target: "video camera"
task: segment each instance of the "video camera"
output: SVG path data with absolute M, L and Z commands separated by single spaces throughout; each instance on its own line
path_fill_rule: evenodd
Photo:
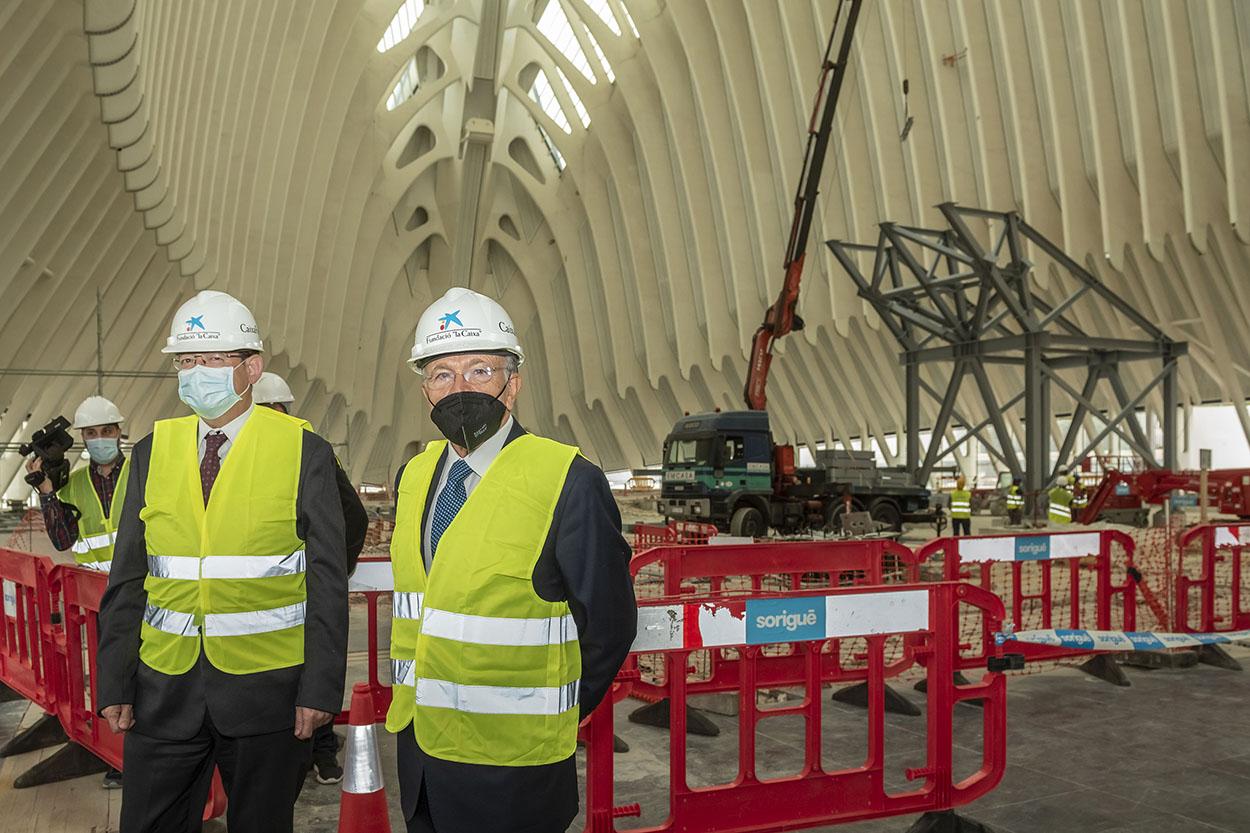
M 33 487 L 37 488 L 46 476 L 52 483 L 54 490 L 59 490 L 68 482 L 71 466 L 70 461 L 66 459 L 65 454 L 73 445 L 73 437 L 69 434 L 70 422 L 63 416 L 58 416 L 42 428 L 34 433 L 30 442 L 19 445 L 19 453 L 24 457 L 33 453 L 42 460 L 41 470 L 28 473 L 25 478 L 26 482 Z

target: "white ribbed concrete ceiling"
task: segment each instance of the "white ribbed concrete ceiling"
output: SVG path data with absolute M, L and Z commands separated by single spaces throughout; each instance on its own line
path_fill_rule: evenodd
M 511 311 L 528 354 L 520 419 L 537 431 L 577 443 L 609 469 L 656 461 L 660 440 L 681 411 L 739 407 L 747 343 L 781 283 L 780 262 L 832 0 L 457 0 L 268 0 L 8 0 L 0 5 L 0 340 L 6 367 L 84 369 L 96 366 L 95 297 L 101 294 L 107 369 L 158 373 L 168 368 L 158 350 L 174 308 L 197 288 L 226 289 L 250 305 L 261 321 L 273 369 L 289 378 L 299 409 L 337 443 L 356 480 L 384 481 L 417 442 L 434 436 L 416 380 L 403 365 L 419 311 L 453 284 L 495 294 Z M 880 220 L 940 227 L 939 201 L 1016 210 L 1191 350 L 1181 369 L 1182 400 L 1244 402 L 1250 385 L 1250 60 L 1250 5 L 1240 1 L 868 0 L 862 15 L 812 236 L 800 311 L 809 326 L 780 345 L 768 394 L 778 435 L 807 442 L 892 433 L 902 424 L 903 400 L 896 345 L 862 303 L 821 240 L 874 241 Z M 6 438 L 74 405 L 97 386 L 93 377 L 0 376 L 0 433 Z M 145 434 L 154 418 L 183 413 L 170 378 L 108 378 L 103 389 L 130 417 L 131 434 Z M 1078 316 L 1092 334 L 1117 335 L 1118 323 L 1095 312 Z M 1002 401 L 1020 389 L 1009 369 L 993 377 Z M 10 454 L 0 462 L 0 484 L 10 480 L 20 461 Z M 1039 256 L 1036 271 L 1046 281 L 1053 267 Z M 916 121 L 901 141 L 905 109 Z

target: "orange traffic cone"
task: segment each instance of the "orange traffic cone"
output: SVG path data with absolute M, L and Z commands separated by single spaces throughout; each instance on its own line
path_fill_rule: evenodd
M 345 759 L 345 772 L 343 781 L 338 829 L 339 833 L 390 833 L 387 801 L 384 789 L 379 751 L 374 723 L 374 707 L 370 685 L 357 682 L 353 687 Z

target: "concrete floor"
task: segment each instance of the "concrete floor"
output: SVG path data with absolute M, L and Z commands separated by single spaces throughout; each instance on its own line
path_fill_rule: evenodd
M 1250 675 L 1203 666 L 1177 671 L 1128 670 L 1133 687 L 1117 688 L 1070 669 L 1013 678 L 1009 684 L 1009 767 L 1003 782 L 988 796 L 962 810 L 999 833 L 1053 833 L 1057 831 L 1187 833 L 1250 831 L 1250 726 L 1245 710 L 1250 694 Z M 100 790 L 98 775 L 29 790 L 12 790 L 12 779 L 45 753 L 35 752 L 4 761 L 0 767 L 0 831 L 116 831 L 118 793 Z M 637 704 L 628 700 L 618 706 L 618 732 L 632 748 L 616 757 L 618 803 L 637 801 L 644 806 L 642 819 L 620 819 L 619 829 L 661 823 L 666 812 L 667 732 L 629 723 L 624 718 Z M 736 769 L 736 718 L 711 715 L 723 732 L 716 738 L 691 737 L 691 782 L 708 785 L 730 779 Z M 797 718 L 780 717 L 767 720 L 759 734 L 763 774 L 775 776 L 796 770 L 801 760 L 802 727 Z M 825 761 L 834 766 L 853 766 L 863 755 L 863 712 L 828 701 L 824 718 L 831 731 L 824 744 Z M 924 742 L 922 717 L 887 716 L 888 787 L 903 789 L 902 768 L 916 765 Z M 296 809 L 296 830 L 321 833 L 337 830 L 338 788 L 309 781 Z M 957 721 L 957 773 L 972 771 L 981 715 L 973 706 L 960 706 Z M 842 833 L 903 833 L 915 817 L 896 818 L 814 829 Z M 38 715 L 24 703 L 0 704 L 0 743 Z M 382 732 L 381 743 L 394 829 L 400 832 L 392 740 Z M 1250 666 L 1250 649 L 1236 648 L 1233 653 Z M 225 830 L 217 822 L 205 830 Z M 580 818 L 570 830 L 582 830 Z M 923 707 L 923 696 L 911 695 Z

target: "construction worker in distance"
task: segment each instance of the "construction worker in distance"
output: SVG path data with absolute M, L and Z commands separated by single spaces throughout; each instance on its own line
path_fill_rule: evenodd
M 972 534 L 970 526 L 972 513 L 971 502 L 972 494 L 966 487 L 966 478 L 962 475 L 958 475 L 956 483 L 956 487 L 950 494 L 950 514 L 952 522 L 952 533 L 956 536 Z
M 1080 473 L 1078 469 L 1073 469 L 1069 474 L 1069 483 L 1071 484 L 1072 500 L 1070 505 L 1071 515 L 1071 519 L 1074 523 L 1080 520 L 1084 511 L 1088 504 L 1088 494 L 1080 480 Z
M 358 493 L 336 458 L 335 472 L 339 498 L 345 522 L 347 569 L 349 575 L 353 572 L 367 536 L 369 519 Z M 317 728 L 312 737 L 312 766 L 317 781 L 322 784 L 333 784 L 342 781 L 343 771 L 337 759 L 338 741 L 331 722 Z M 265 371 L 255 386 L 253 397 L 255 404 L 271 408 L 288 415 L 295 399 L 289 386 L 279 375 Z
M 127 734 L 119 833 L 180 833 L 197 830 L 216 765 L 228 798 L 227 825 L 231 831 L 293 831 L 293 805 L 309 766 L 312 733 L 341 709 L 346 666 L 347 584 L 344 523 L 336 486 L 333 449 L 303 421 L 254 404 L 252 390 L 263 370 L 262 337 L 250 310 L 226 293 L 204 290 L 179 307 L 164 348 L 178 370 L 179 397 L 195 414 L 156 422 L 152 433 L 135 445 L 108 587 L 100 608 L 97 705 L 113 732 Z
M 1021 478 L 1017 476 L 1012 478 L 1012 483 L 1006 494 L 1006 506 L 1009 525 L 1018 526 L 1022 524 L 1022 516 L 1024 505 L 1024 499 L 1021 487 Z
M 431 442 L 398 473 L 396 522 L 391 545 L 394 586 L 391 645 L 393 696 L 385 727 L 395 733 L 402 808 L 409 833 L 552 833 L 565 830 L 579 809 L 574 753 L 578 724 L 603 700 L 635 637 L 637 614 L 628 566 L 630 550 L 621 533 L 619 513 L 603 472 L 570 446 L 527 433 L 513 415 L 523 382 L 519 371 L 525 357 L 509 315 L 493 298 L 455 287 L 425 310 L 418 322 L 410 363 L 421 376 L 433 423 L 446 439 Z
M 51 480 L 46 475 L 37 486 L 45 528 L 54 548 L 61 552 L 72 550 L 75 561 L 81 567 L 107 573 L 111 567 L 117 525 L 125 498 L 129 464 L 121 449 L 121 426 L 125 419 L 115 404 L 102 396 L 89 396 L 76 409 L 72 428 L 79 430 L 90 459 L 88 465 L 74 470 L 63 487 L 54 493 Z M 105 773 L 102 784 L 105 789 L 121 788 L 121 772 L 111 767 Z M 36 455 L 26 466 L 28 472 L 40 472 L 43 461 Z
M 1061 475 L 1057 478 L 1055 486 L 1048 492 L 1048 519 L 1051 524 L 1066 525 L 1072 523 L 1072 505 L 1073 495 L 1068 486 L 1070 479 L 1067 475 Z

